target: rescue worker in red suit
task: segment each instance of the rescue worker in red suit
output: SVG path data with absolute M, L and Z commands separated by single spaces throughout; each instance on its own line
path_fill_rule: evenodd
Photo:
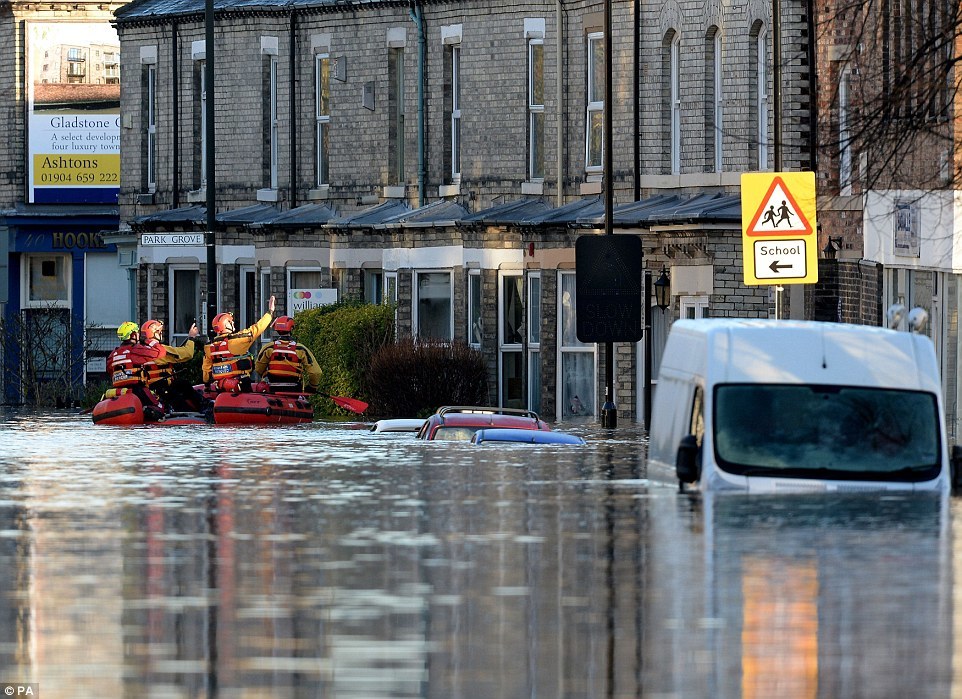
M 117 334 L 122 343 L 107 357 L 107 371 L 114 389 L 122 389 L 131 391 L 139 398 L 143 406 L 145 421 L 156 421 L 163 417 L 163 405 L 147 386 L 145 373 L 143 368 L 148 362 L 156 360 L 164 356 L 165 350 L 163 346 L 150 347 L 140 344 L 138 327 L 135 323 L 128 321 L 118 327 Z
M 203 405 L 203 398 L 187 380 L 175 376 L 175 365 L 190 362 L 198 348 L 203 347 L 205 338 L 199 335 L 197 325 L 193 323 L 188 333 L 188 338 L 181 347 L 170 346 L 163 343 L 164 324 L 160 321 L 153 319 L 147 321 L 140 327 L 140 342 L 147 347 L 162 347 L 165 351 L 164 355 L 149 361 L 143 367 L 147 385 L 161 399 L 168 411 L 201 412 Z
M 316 392 L 319 386 L 322 373 L 315 357 L 307 347 L 296 342 L 291 336 L 294 326 L 294 320 L 287 316 L 280 316 L 274 322 L 272 327 L 277 335 L 273 343 L 262 348 L 255 363 L 255 370 L 259 376 L 267 382 L 269 389 L 278 390 Z
M 215 316 L 211 324 L 215 335 L 204 349 L 205 354 L 202 367 L 204 383 L 215 391 L 229 390 L 234 392 L 251 390 L 251 376 L 254 366 L 253 358 L 250 352 L 256 341 L 270 325 L 275 307 L 275 298 L 271 296 L 268 305 L 269 310 L 253 325 L 243 330 L 236 330 L 232 313 L 220 313 Z

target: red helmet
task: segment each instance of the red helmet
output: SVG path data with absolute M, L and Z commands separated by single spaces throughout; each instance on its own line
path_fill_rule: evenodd
M 216 314 L 212 322 L 212 327 L 215 333 L 219 335 L 226 334 L 234 331 L 235 329 L 233 314 L 229 312 Z
M 155 340 L 153 339 L 160 340 L 160 336 L 163 331 L 164 324 L 160 321 L 152 319 L 145 322 L 140 328 L 141 339 L 146 341 Z
M 288 316 L 280 316 L 274 321 L 273 326 L 275 331 L 283 335 L 288 335 L 293 331 L 294 325 L 294 319 Z

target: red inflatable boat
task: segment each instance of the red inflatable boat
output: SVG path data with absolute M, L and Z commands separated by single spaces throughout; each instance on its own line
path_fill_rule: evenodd
M 269 425 L 306 423 L 313 421 L 313 407 L 304 395 L 279 393 L 275 394 L 242 392 L 237 393 L 223 392 L 216 395 L 213 408 L 214 423 L 219 425 L 226 424 Z
M 170 413 L 155 421 L 146 421 L 142 404 L 139 398 L 130 391 L 123 394 L 101 400 L 92 410 L 93 423 L 100 425 L 138 425 L 145 424 L 165 426 L 208 424 L 202 413 Z

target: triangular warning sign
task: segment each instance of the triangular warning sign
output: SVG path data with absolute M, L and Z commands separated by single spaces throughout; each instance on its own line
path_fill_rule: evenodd
M 772 181 L 766 194 L 762 199 L 762 203 L 754 215 L 746 231 L 746 236 L 764 236 L 768 237 L 784 235 L 789 236 L 808 235 L 814 233 L 810 223 L 781 177 L 775 176 Z

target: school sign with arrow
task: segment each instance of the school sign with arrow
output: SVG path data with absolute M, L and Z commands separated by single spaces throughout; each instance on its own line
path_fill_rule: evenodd
M 765 172 L 742 174 L 741 185 L 744 279 L 746 285 L 770 285 L 815 283 L 818 279 L 816 220 L 815 176 L 813 172 Z

